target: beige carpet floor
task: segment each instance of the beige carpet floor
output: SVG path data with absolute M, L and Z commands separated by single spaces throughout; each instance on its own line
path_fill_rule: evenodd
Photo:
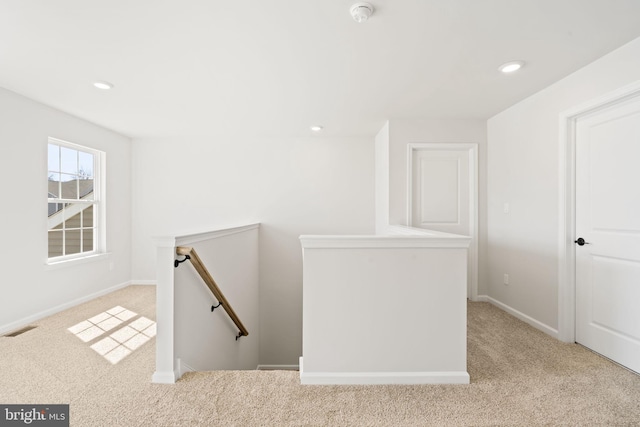
M 115 365 L 89 346 L 101 340 L 103 336 L 84 342 L 67 329 L 118 305 L 137 315 L 118 325 L 132 325 L 142 317 L 154 320 L 154 287 L 131 286 L 35 323 L 38 327 L 16 337 L 0 337 L 0 403 L 35 404 L 70 403 L 71 426 L 531 426 L 548 425 L 609 426 L 640 425 L 640 377 L 577 345 L 560 343 L 487 303 L 469 303 L 469 347 L 468 368 L 472 381 L 471 385 L 395 386 L 300 386 L 297 371 L 223 371 L 186 374 L 176 385 L 151 384 L 150 379 L 154 371 L 155 341 L 153 337 Z

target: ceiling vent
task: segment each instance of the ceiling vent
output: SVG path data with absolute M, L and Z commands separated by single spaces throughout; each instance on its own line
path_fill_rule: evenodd
M 363 2 L 359 2 L 351 6 L 350 11 L 353 18 L 356 22 L 361 23 L 365 22 L 372 14 L 374 10 L 372 5 L 368 3 Z

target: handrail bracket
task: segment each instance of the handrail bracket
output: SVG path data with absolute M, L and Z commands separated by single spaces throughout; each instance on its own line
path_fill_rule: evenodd
M 176 269 L 179 265 L 180 264 L 188 260 L 190 260 L 190 256 L 189 255 L 185 255 L 185 258 L 182 260 L 174 260 L 174 266 Z

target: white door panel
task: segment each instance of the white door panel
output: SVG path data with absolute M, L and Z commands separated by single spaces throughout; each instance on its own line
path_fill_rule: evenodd
M 417 210 L 415 213 L 421 227 L 428 227 L 433 224 L 438 225 L 443 224 L 460 225 L 460 182 L 459 178 L 460 170 L 459 159 L 455 158 L 421 158 L 419 168 L 419 186 L 420 192 L 416 195 L 420 201 L 416 205 Z
M 464 235 L 470 235 L 470 214 L 469 151 L 459 151 L 421 150 L 415 152 L 413 157 L 412 208 L 412 222 L 410 226 Z
M 592 291 L 592 300 L 599 302 L 593 305 L 592 322 L 597 325 L 614 333 L 624 335 L 632 339 L 637 338 L 636 328 L 640 319 L 638 304 L 640 300 L 640 287 L 637 283 L 640 276 L 640 263 L 636 261 L 612 258 L 593 256 L 592 265 L 593 284 Z
M 640 100 L 628 101 L 579 119 L 576 126 L 576 235 L 590 244 L 576 247 L 576 341 L 640 373 L 640 167 Z

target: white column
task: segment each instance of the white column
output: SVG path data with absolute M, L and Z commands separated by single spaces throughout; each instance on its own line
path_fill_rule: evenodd
M 153 238 L 157 248 L 157 259 L 156 320 L 157 324 L 156 347 L 156 370 L 152 377 L 152 383 L 175 383 L 178 377 L 174 353 L 174 267 L 176 238 Z

